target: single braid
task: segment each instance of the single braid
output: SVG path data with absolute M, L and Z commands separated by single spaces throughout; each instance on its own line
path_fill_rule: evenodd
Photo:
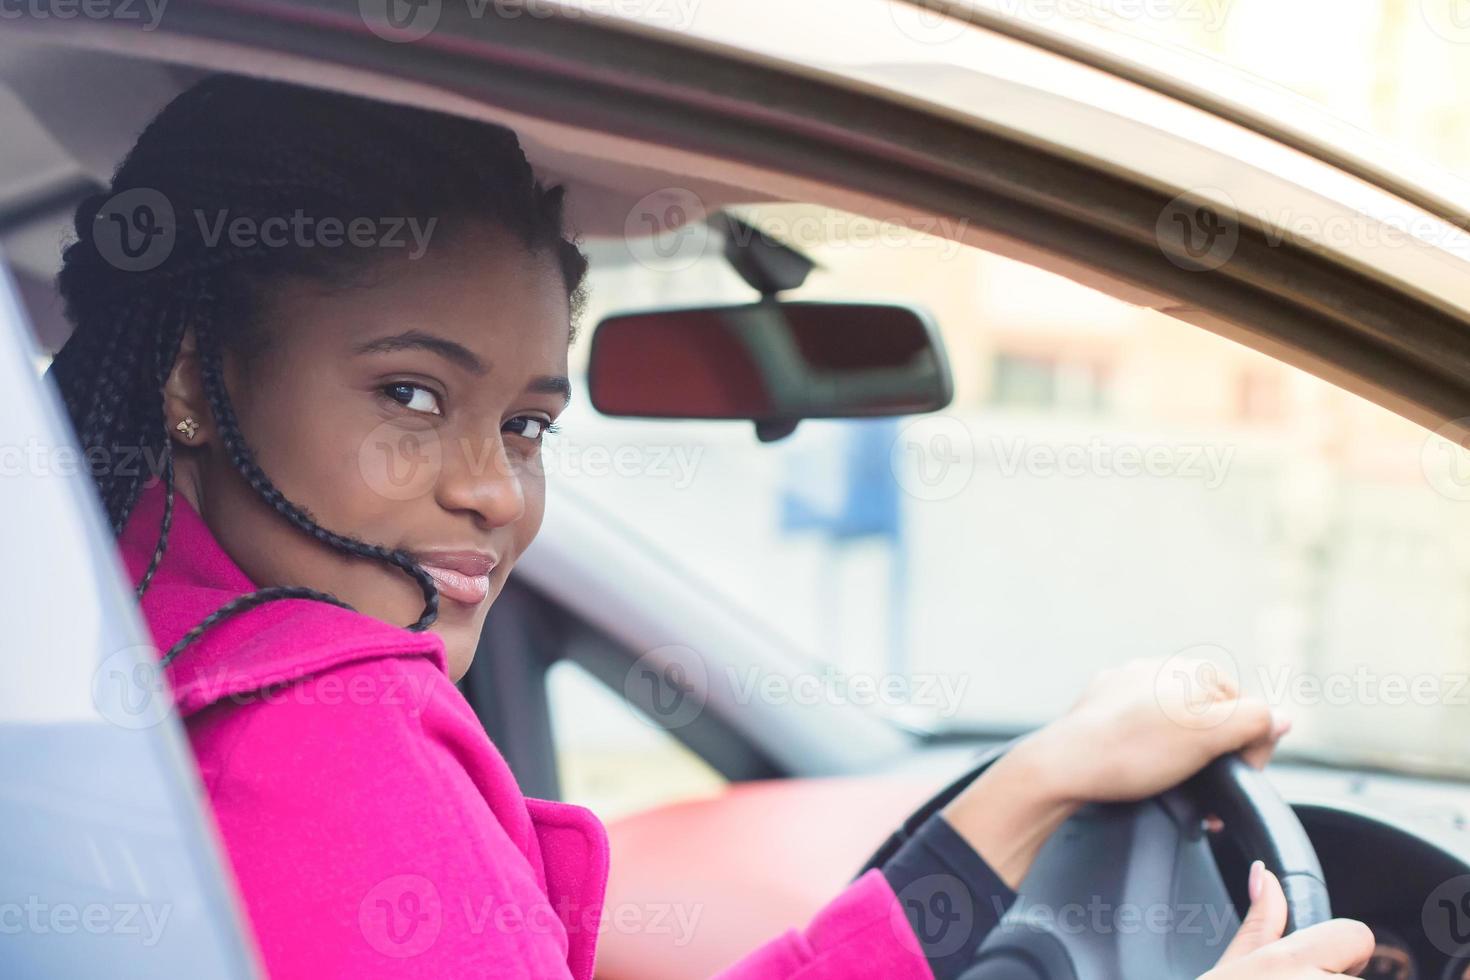
M 279 586 L 261 589 L 237 597 L 218 608 L 180 638 L 161 658 L 159 667 L 167 667 L 188 647 L 212 627 L 220 622 L 269 602 L 287 599 L 307 599 L 326 603 L 347 609 L 351 607 L 331 594 L 304 587 L 294 586 Z

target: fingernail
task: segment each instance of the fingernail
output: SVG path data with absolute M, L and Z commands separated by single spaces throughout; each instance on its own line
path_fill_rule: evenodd
M 1248 897 L 1253 904 L 1259 897 L 1262 886 L 1262 875 L 1264 868 L 1262 860 L 1255 860 L 1250 867 L 1248 881 Z
M 1271 738 L 1275 739 L 1283 736 L 1292 728 L 1292 718 L 1273 711 L 1272 728 Z

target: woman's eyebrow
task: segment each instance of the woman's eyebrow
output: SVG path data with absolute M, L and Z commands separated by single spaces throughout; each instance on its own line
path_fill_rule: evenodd
M 571 399 L 571 386 L 569 380 L 566 376 L 547 376 L 536 377 L 526 387 L 527 393 L 561 395 L 564 401 L 569 403 Z
M 482 375 L 488 373 L 488 365 L 467 347 L 455 341 L 419 330 L 411 330 L 403 333 L 363 342 L 354 348 L 355 354 L 380 353 L 414 349 L 425 350 L 435 353 L 473 374 Z

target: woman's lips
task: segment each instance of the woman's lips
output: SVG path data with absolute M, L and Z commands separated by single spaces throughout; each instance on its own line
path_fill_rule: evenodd
M 423 552 L 414 556 L 426 573 L 434 579 L 441 596 L 472 606 L 481 604 L 488 598 L 490 590 L 490 572 L 497 562 L 491 556 L 476 552 Z

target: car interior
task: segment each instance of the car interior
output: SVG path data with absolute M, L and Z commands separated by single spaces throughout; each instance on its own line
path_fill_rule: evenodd
M 832 619 L 788 630 L 782 605 L 746 581 L 727 589 L 687 569 L 730 542 L 714 530 L 733 499 L 702 489 L 720 481 L 778 487 L 793 446 L 813 446 L 855 417 L 943 415 L 974 352 L 963 299 L 926 305 L 925 291 L 969 260 L 918 267 L 908 293 L 860 292 L 851 284 L 886 260 L 863 253 L 847 268 L 829 225 L 804 244 L 754 226 L 800 229 L 801 216 L 904 215 L 927 241 L 968 238 L 961 255 L 979 255 L 998 241 L 986 228 L 948 228 L 918 208 L 877 210 L 869 197 L 824 183 L 794 163 L 784 184 L 737 162 L 715 167 L 698 140 L 638 159 L 604 133 L 498 106 L 425 83 L 324 68 L 312 73 L 284 57 L 269 73 L 473 115 L 515 127 L 541 179 L 568 187 L 569 217 L 593 265 L 592 342 L 573 354 L 587 393 L 584 468 L 598 439 L 616 443 L 629 415 L 664 455 L 709 440 L 693 493 L 653 492 L 637 481 L 609 490 L 618 473 L 573 480 L 552 499 L 556 517 L 494 606 L 463 691 L 528 796 L 606 802 L 614 861 L 609 903 L 691 902 L 703 910 L 697 943 L 660 930 L 610 931 L 600 939 L 598 976 L 610 980 L 704 976 L 817 909 L 944 788 L 974 771 L 1035 721 L 993 703 L 945 727 L 903 710 L 878 712 L 851 699 L 759 706 L 739 697 L 739 671 L 799 672 L 814 659 L 802 641 L 850 612 L 837 595 Z M 1238 806 L 1238 829 L 1268 828 L 1259 846 L 1279 848 L 1288 867 L 1293 810 L 1330 894 L 1331 914 L 1360 918 L 1375 927 L 1380 951 L 1364 977 L 1470 978 L 1470 943 L 1437 938 L 1425 918 L 1440 885 L 1470 874 L 1469 797 L 1457 775 L 1304 754 L 1272 766 L 1271 781 L 1293 805 L 1282 815 L 1250 777 L 1221 771 L 1179 806 Z M 73 207 L 105 184 L 137 132 L 169 99 L 210 71 L 204 47 L 173 59 L 44 43 L 0 36 L 0 249 L 44 363 L 68 335 L 53 280 Z M 799 334 L 803 315 L 819 338 L 827 310 L 849 319 L 865 303 L 883 368 L 856 363 L 849 349 L 812 356 L 860 380 L 832 386 L 823 403 L 807 377 L 781 387 L 764 362 L 739 369 L 770 382 L 755 404 L 736 377 L 744 338 L 770 327 L 765 300 L 795 291 L 787 325 Z M 1086 368 L 1037 381 L 1050 336 L 1040 327 L 1008 349 L 1001 376 L 1020 405 L 1036 391 L 1086 409 L 1106 376 L 1076 351 L 1109 343 L 1106 324 L 1067 351 Z M 1134 824 L 1108 825 L 1053 856 L 1058 869 L 1096 848 L 1165 847 L 1212 856 L 1220 872 L 1210 883 L 1243 907 L 1246 855 L 1238 840 L 1175 839 Z M 1068 287 L 1089 304 L 1102 292 L 1124 292 L 1161 319 L 1143 289 L 1105 289 L 1109 275 L 1012 247 L 1001 273 L 1018 283 L 1045 281 L 1018 299 Z M 1030 576 L 1057 597 L 1108 587 L 1078 569 L 1115 559 L 1109 550 L 1068 552 L 1070 560 L 997 568 L 993 585 Z M 891 594 L 879 552 L 801 547 L 804 576 L 838 559 L 872 596 Z M 1191 557 L 1156 571 L 1161 584 L 1231 551 L 1229 529 L 1173 539 Z M 998 661 L 981 682 L 998 687 L 1025 674 L 1024 655 L 988 652 L 1029 628 L 1019 621 L 976 642 Z M 709 363 L 721 365 L 685 399 L 655 392 L 651 381 Z M 724 345 L 718 351 L 666 342 L 672 308 Z M 1236 345 L 1197 328 L 1195 309 L 1170 328 L 1206 337 L 1203 357 L 1234 365 Z M 668 529 L 644 530 L 610 520 L 653 495 Z M 1019 507 L 1009 490 L 922 511 L 937 526 L 962 506 Z M 1355 366 L 1325 381 L 1279 364 L 1324 391 L 1336 380 L 1359 393 L 1369 390 L 1347 344 L 1341 357 Z M 1222 575 L 1200 577 L 1199 602 L 1256 589 Z M 693 693 L 701 710 L 672 719 L 659 705 L 678 692 Z M 631 750 L 615 756 L 597 725 L 615 716 Z M 800 526 L 798 495 L 760 518 Z M 1370 742 L 1367 730 L 1344 733 L 1323 722 L 1320 741 Z M 1174 622 L 1191 610 L 1137 609 L 1129 616 Z M 659 252 L 654 240 L 672 234 L 698 257 Z M 1242 376 L 1260 377 L 1268 355 L 1249 350 Z M 651 784 L 628 772 L 629 759 L 661 770 Z M 1101 535 L 1125 504 L 1086 519 Z M 953 584 L 933 581 L 914 590 L 962 597 Z M 1123 621 L 1054 636 L 1081 641 Z M 1423 436 L 1395 415 L 1395 440 Z M 1249 389 L 1244 412 L 1272 412 Z M 1174 504 L 1160 496 L 1153 513 L 1166 522 Z M 1071 689 L 1055 694 L 1047 710 L 1063 709 Z M 993 551 L 974 560 L 1008 561 L 992 538 Z M 820 608 L 823 593 L 792 595 Z M 662 216 L 641 229 L 630 215 Z M 665 361 L 639 359 L 656 347 Z

